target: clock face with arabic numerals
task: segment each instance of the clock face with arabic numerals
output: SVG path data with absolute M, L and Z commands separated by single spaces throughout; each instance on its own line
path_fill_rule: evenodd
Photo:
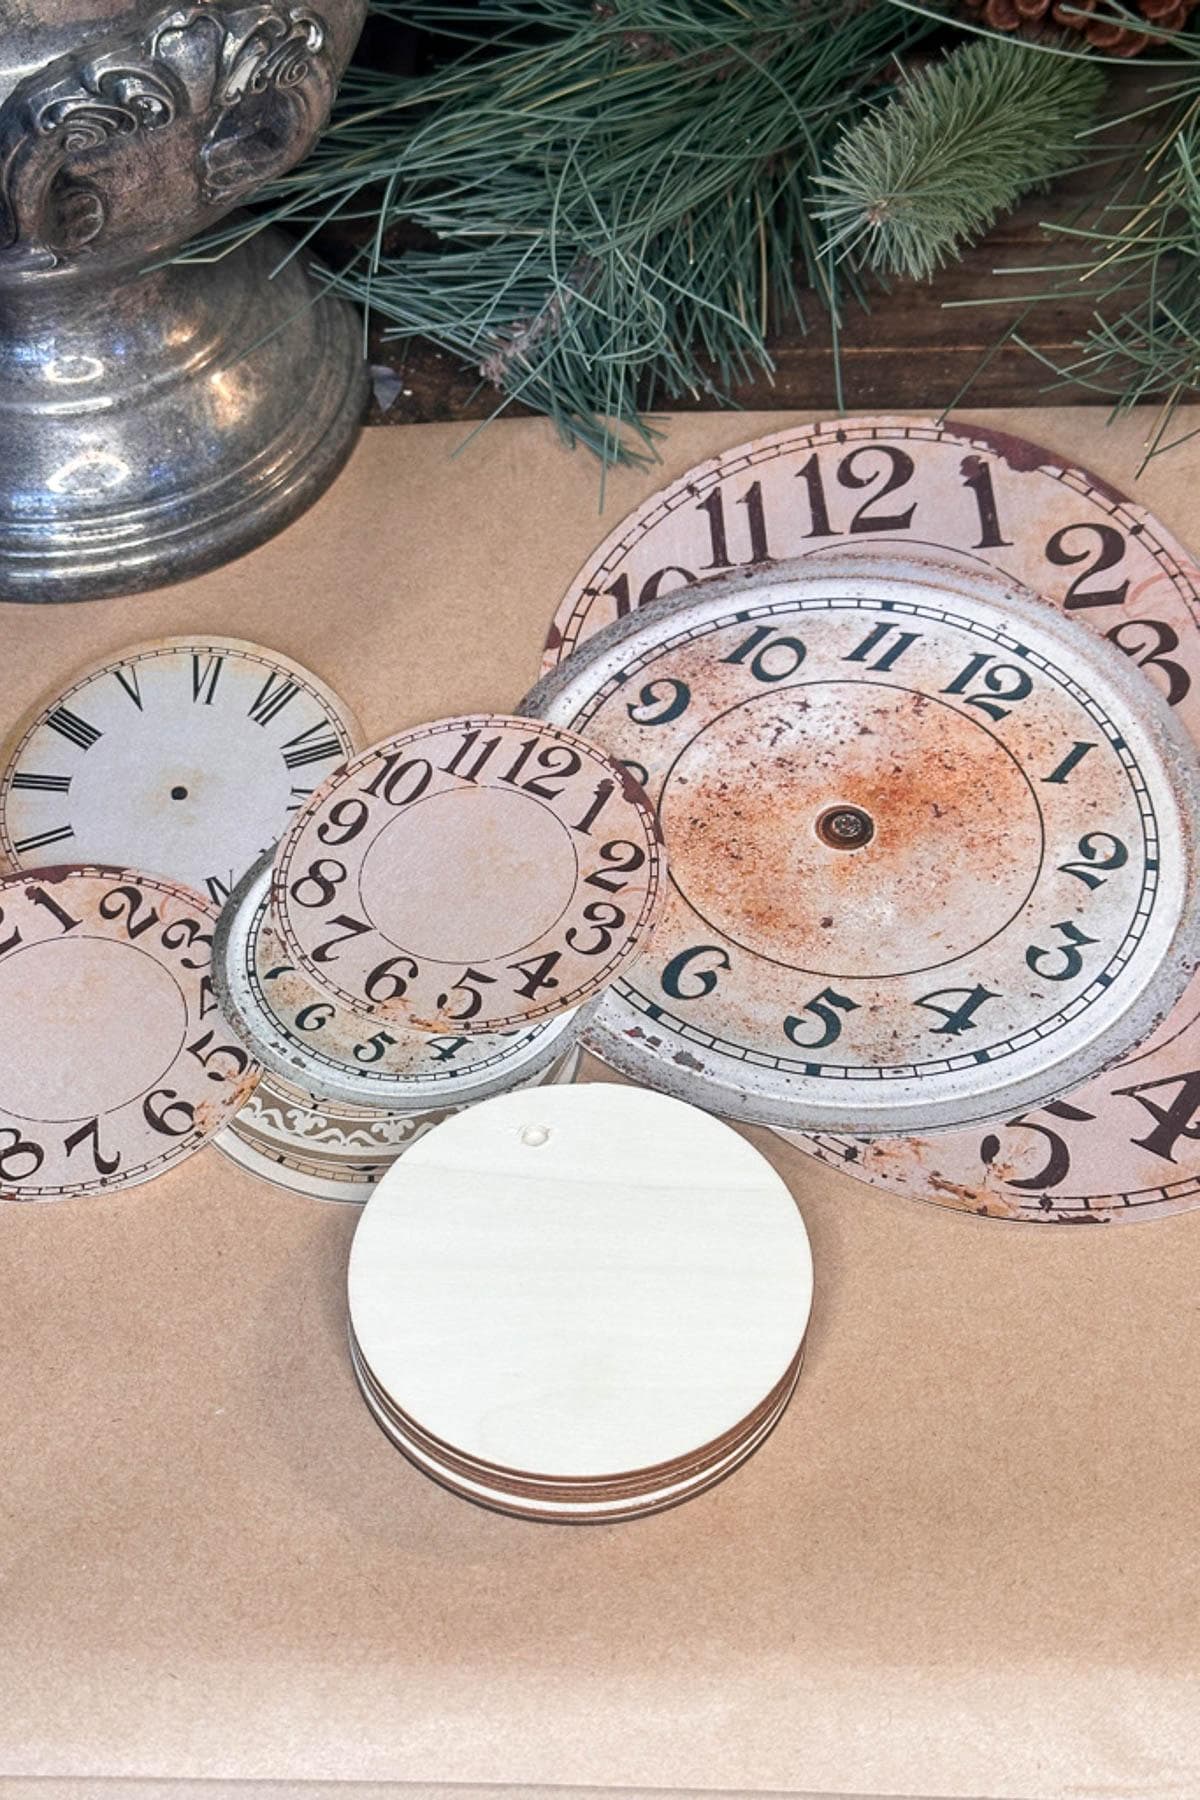
M 200 896 L 172 882 L 129 870 L 86 865 L 38 870 L 0 878 L 0 1199 L 47 1200 L 126 1187 L 151 1179 L 200 1148 L 242 1104 L 258 1077 L 258 1067 L 230 1035 L 219 1013 L 209 973 L 215 909 Z
M 663 893 L 665 873 L 658 829 L 648 801 L 632 777 L 592 742 L 567 731 L 504 715 L 477 715 L 424 724 L 362 752 L 318 791 L 277 848 L 272 896 L 278 933 L 298 971 L 320 992 L 359 1014 L 429 1032 L 494 1033 L 535 1023 L 579 1006 L 612 982 L 646 938 Z
M 578 1034 L 585 1009 L 496 1035 L 428 1034 L 383 1027 L 319 994 L 292 963 L 274 925 L 270 908 L 271 860 L 268 855 L 243 879 L 223 912 L 214 941 L 214 982 L 223 1011 L 248 1048 L 271 1072 L 327 1101 L 337 1099 L 353 1107 L 376 1106 L 395 1111 L 467 1103 L 529 1080 L 564 1055 Z
M 196 636 L 135 645 L 89 667 L 24 720 L 10 740 L 0 778 L 0 849 L 14 868 L 33 867 L 64 858 L 141 867 L 186 883 L 221 904 L 256 856 L 275 843 L 291 817 L 356 744 L 358 728 L 342 703 L 318 678 L 277 652 L 241 640 Z
M 1153 515 L 1108 484 L 1036 445 L 970 423 L 864 416 L 794 428 L 734 449 L 686 474 L 619 525 L 579 574 L 560 607 L 547 648 L 546 667 L 627 606 L 683 584 L 688 576 L 765 553 L 794 557 L 824 543 L 851 544 L 873 531 L 872 513 L 891 514 L 883 528 L 972 554 L 1015 576 L 1124 651 L 1162 692 L 1194 739 L 1200 740 L 1200 644 L 1196 560 Z M 799 1146 L 875 1186 L 982 1213 L 1046 1222 L 1124 1220 L 1188 1209 L 1200 1204 L 1200 982 L 1197 977 L 1160 1028 L 1123 1063 L 1052 1105 L 981 1130 L 871 1143 L 795 1134 Z M 898 471 L 905 479 L 901 504 L 873 505 Z M 830 491 L 845 510 L 835 518 L 819 506 Z M 811 536 L 822 525 L 843 535 Z
M 1191 836 L 1198 758 L 1166 707 L 1117 654 L 1010 584 L 955 557 L 904 554 L 879 546 L 708 583 L 605 630 L 534 690 L 526 709 L 590 735 L 633 771 L 655 801 L 670 860 L 670 899 L 650 950 L 604 1003 L 586 1042 L 621 1072 L 750 1121 L 880 1135 L 988 1119 L 1053 1098 L 1137 1044 L 1185 986 L 1198 922 Z

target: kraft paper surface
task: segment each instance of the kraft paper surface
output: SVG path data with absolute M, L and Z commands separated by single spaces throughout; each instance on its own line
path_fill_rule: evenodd
M 209 1793 L 372 1800 L 390 1784 L 472 1800 L 494 1787 L 533 1797 L 612 1787 L 637 1800 L 654 1792 L 1134 1800 L 1200 1796 L 1200 1212 L 1106 1229 L 1029 1228 L 892 1197 L 818 1166 L 765 1132 L 749 1133 L 792 1184 L 812 1237 L 817 1289 L 806 1364 L 793 1404 L 770 1441 L 737 1475 L 695 1502 L 636 1524 L 582 1529 L 523 1523 L 477 1509 L 422 1478 L 381 1436 L 357 1393 L 345 1348 L 344 1273 L 356 1208 L 304 1199 L 258 1182 L 210 1148 L 157 1182 L 109 1197 L 0 1209 L 0 1765 L 5 1800 L 150 1800 L 203 1780 Z M 200 630 L 257 639 L 305 662 L 346 697 L 372 737 L 440 714 L 512 706 L 536 676 L 542 638 L 559 596 L 590 549 L 635 501 L 715 451 L 794 421 L 785 414 L 677 418 L 656 471 L 611 475 L 602 517 L 594 462 L 564 453 L 543 421 L 496 425 L 453 461 L 464 428 L 435 426 L 369 432 L 334 491 L 280 538 L 223 571 L 153 595 L 81 606 L 0 610 L 5 721 L 85 661 L 143 638 Z M 1184 447 L 1135 480 L 1144 418 L 1105 431 L 1100 411 L 972 413 L 1079 460 L 1144 501 L 1198 550 L 1197 451 Z

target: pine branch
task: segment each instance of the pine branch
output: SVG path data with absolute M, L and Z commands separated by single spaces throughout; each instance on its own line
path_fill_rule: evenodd
M 569 440 L 581 440 L 608 461 L 644 458 L 653 435 L 645 413 L 672 394 L 704 395 L 719 405 L 733 383 L 771 366 L 765 338 L 773 313 L 796 310 L 801 281 L 838 306 L 814 208 L 814 181 L 837 133 L 896 55 L 933 28 L 881 0 L 635 0 L 483 0 L 448 16 L 467 49 L 429 77 L 414 80 L 352 69 L 327 132 L 308 161 L 270 190 L 265 216 L 310 237 L 325 224 L 349 224 L 358 247 L 335 268 L 336 286 L 386 321 L 392 337 L 423 336 L 463 358 L 498 388 L 498 408 L 515 398 L 549 414 Z M 245 236 L 245 218 L 222 227 L 197 253 L 210 256 Z M 416 0 L 415 22 L 443 27 L 448 15 L 437 4 Z M 378 9 L 414 21 L 410 0 L 387 0 Z M 854 270 L 845 270 L 842 291 L 855 292 Z
M 1103 72 L 1085 57 L 1056 57 L 1014 42 L 979 39 L 954 50 L 941 61 L 907 80 L 896 96 L 842 133 L 820 184 L 825 194 L 820 211 L 836 254 L 861 256 L 876 272 L 925 279 L 979 237 L 1026 193 L 1044 186 L 1082 160 L 1079 137 L 1093 122 L 1105 85 Z

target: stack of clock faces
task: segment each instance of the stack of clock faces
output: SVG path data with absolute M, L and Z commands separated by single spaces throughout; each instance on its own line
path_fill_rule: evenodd
M 13 861 L 42 863 L 52 843 L 72 859 L 0 883 L 10 938 L 0 942 L 0 1005 L 27 1024 L 36 1052 L 12 1036 L 0 1105 L 10 1124 L 0 1146 L 0 1185 L 15 1198 L 49 1198 L 128 1185 L 155 1175 L 210 1139 L 243 1167 L 309 1195 L 362 1200 L 408 1143 L 455 1110 L 510 1088 L 571 1079 L 582 1025 L 645 936 L 663 895 L 663 861 L 656 823 L 644 795 L 598 747 L 566 730 L 499 715 L 438 721 L 354 753 L 354 721 L 316 677 L 260 646 L 212 639 L 139 646 L 84 674 L 21 726 L 10 756 L 1 829 Z
M 308 1196 L 365 1200 L 350 1278 L 353 1367 L 379 1426 L 424 1471 L 469 1497 L 533 1518 L 610 1519 L 665 1506 L 709 1486 L 755 1449 L 783 1411 L 798 1371 L 812 1283 L 802 1225 L 777 1176 L 720 1118 L 771 1127 L 806 1152 L 877 1184 L 990 1216 L 1098 1221 L 1193 1206 L 1200 1195 L 1200 921 L 1195 590 L 1185 552 L 1140 508 L 1040 451 L 968 427 L 883 419 L 793 429 L 694 470 L 616 529 L 580 574 L 554 618 L 541 680 L 510 713 L 443 718 L 370 745 L 324 682 L 279 653 L 233 639 L 183 639 L 136 646 L 82 672 L 17 726 L 0 767 L 0 1016 L 0 1196 L 37 1201 L 145 1182 L 211 1141 L 244 1168 Z M 580 1044 L 637 1087 L 570 1086 Z

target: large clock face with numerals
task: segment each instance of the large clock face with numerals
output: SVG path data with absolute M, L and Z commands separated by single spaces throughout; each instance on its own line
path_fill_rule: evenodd
M 228 1032 L 220 1016 L 209 973 L 215 910 L 199 896 L 169 881 L 127 870 L 80 865 L 0 878 L 0 1199 L 46 1200 L 119 1188 L 149 1180 L 200 1148 L 242 1104 L 258 1076 L 257 1065 Z
M 312 985 L 353 1012 L 425 1031 L 475 1035 L 525 1026 L 581 1005 L 612 981 L 646 938 L 664 890 L 664 869 L 658 830 L 647 799 L 630 776 L 590 740 L 514 717 L 481 714 L 423 725 L 364 751 L 318 791 L 278 847 L 273 890 L 276 923 L 291 960 Z
M 529 711 L 591 735 L 642 781 L 658 809 L 670 863 L 670 900 L 651 949 L 603 1005 L 588 1042 L 620 1071 L 757 1122 L 888 1132 L 985 1119 L 1052 1097 L 1133 1046 L 1184 987 L 1196 920 L 1191 831 L 1198 762 L 1182 731 L 1122 658 L 1010 585 L 955 558 L 899 556 L 885 547 L 710 583 L 601 633 L 530 696 Z
M 799 426 L 734 449 L 684 475 L 620 524 L 579 573 L 559 608 L 547 647 L 546 667 L 627 608 L 756 555 L 798 556 L 829 544 L 852 545 L 878 530 L 968 552 L 1018 578 L 1125 652 L 1165 696 L 1193 738 L 1200 742 L 1200 607 L 1195 559 L 1151 513 L 1106 483 L 1034 444 L 974 424 L 918 418 L 858 417 Z M 1200 1205 L 1200 983 L 1197 977 L 1162 1026 L 1128 1060 L 1052 1105 L 984 1130 L 861 1144 L 849 1139 L 796 1137 L 799 1145 L 871 1184 L 969 1210 L 1039 1221 L 1133 1219 Z M 898 472 L 903 485 L 883 496 Z
M 181 880 L 221 903 L 257 855 L 273 845 L 297 809 L 351 750 L 357 738 L 354 722 L 338 698 L 317 678 L 279 653 L 240 640 L 196 636 L 136 645 L 85 670 L 16 729 L 0 773 L 0 848 L 15 868 L 66 860 L 123 863 Z

